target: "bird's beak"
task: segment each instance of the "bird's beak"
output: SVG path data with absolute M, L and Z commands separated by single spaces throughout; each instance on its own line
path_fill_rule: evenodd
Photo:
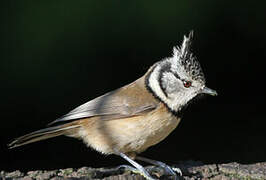
M 204 87 L 201 92 L 201 93 L 210 95 L 215 96 L 219 95 L 218 94 L 216 91 L 211 89 L 207 87 Z

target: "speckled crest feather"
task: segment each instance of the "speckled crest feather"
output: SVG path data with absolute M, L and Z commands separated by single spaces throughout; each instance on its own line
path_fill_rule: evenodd
M 177 66 L 182 67 L 185 71 L 192 79 L 197 80 L 204 82 L 205 82 L 205 80 L 203 72 L 201 67 L 197 59 L 196 58 L 193 54 L 191 50 L 192 41 L 193 37 L 193 31 L 191 31 L 188 37 L 184 36 L 184 39 L 181 48 L 177 47 L 179 46 L 174 47 L 173 51 L 173 55 L 178 62 Z

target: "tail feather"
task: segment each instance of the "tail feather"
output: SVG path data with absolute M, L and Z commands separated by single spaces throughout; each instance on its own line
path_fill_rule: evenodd
M 70 129 L 71 130 L 72 130 L 80 126 L 78 125 L 74 125 L 69 123 L 69 124 L 62 125 L 50 127 L 44 129 L 38 130 L 33 132 L 17 138 L 14 140 L 9 144 L 8 143 L 8 148 L 10 149 L 24 145 L 38 141 L 62 135 L 67 135 Z

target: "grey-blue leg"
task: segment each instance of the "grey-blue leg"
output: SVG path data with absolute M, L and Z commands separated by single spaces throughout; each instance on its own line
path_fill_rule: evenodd
M 146 179 L 151 180 L 155 180 L 155 179 L 151 177 L 149 173 L 145 170 L 145 168 L 130 158 L 126 155 L 120 152 L 118 153 L 116 153 L 126 160 L 135 167 L 128 166 L 126 165 L 122 165 L 117 168 L 121 168 L 122 167 L 127 169 L 135 173 L 138 173 L 145 177 Z
M 174 179 L 176 180 L 177 178 L 177 174 L 175 173 L 177 173 L 181 174 L 179 175 L 182 176 L 182 171 L 178 168 L 172 168 L 166 164 L 162 162 L 146 158 L 138 156 L 136 156 L 136 159 L 144 162 L 152 164 L 158 166 L 162 167 L 166 172 L 167 173 L 170 175 L 174 176 Z

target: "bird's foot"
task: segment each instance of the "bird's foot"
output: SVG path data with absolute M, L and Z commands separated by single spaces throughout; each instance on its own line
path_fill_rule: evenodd
M 180 168 L 174 167 L 170 167 L 173 171 L 177 173 L 181 176 L 182 176 L 182 172 Z
M 119 169 L 124 168 L 124 169 L 132 172 L 136 174 L 139 174 L 148 180 L 158 180 L 154 178 L 143 168 L 144 169 L 138 169 L 128 165 L 121 165 L 116 168 Z
M 168 165 L 162 162 L 158 161 L 157 162 L 158 164 L 157 165 L 165 170 L 166 174 L 168 174 L 174 176 L 175 176 L 175 180 L 178 173 L 181 177 L 182 176 L 182 172 L 181 169 L 180 169 L 176 167 L 171 167 Z
M 158 166 L 164 169 L 165 174 L 170 175 L 174 177 L 174 180 L 177 180 L 178 178 L 177 174 L 180 174 L 178 175 L 182 176 L 182 172 L 179 168 L 173 167 L 173 168 L 166 164 L 160 161 L 153 160 L 146 158 L 137 156 L 136 159 L 152 164 L 156 166 Z

